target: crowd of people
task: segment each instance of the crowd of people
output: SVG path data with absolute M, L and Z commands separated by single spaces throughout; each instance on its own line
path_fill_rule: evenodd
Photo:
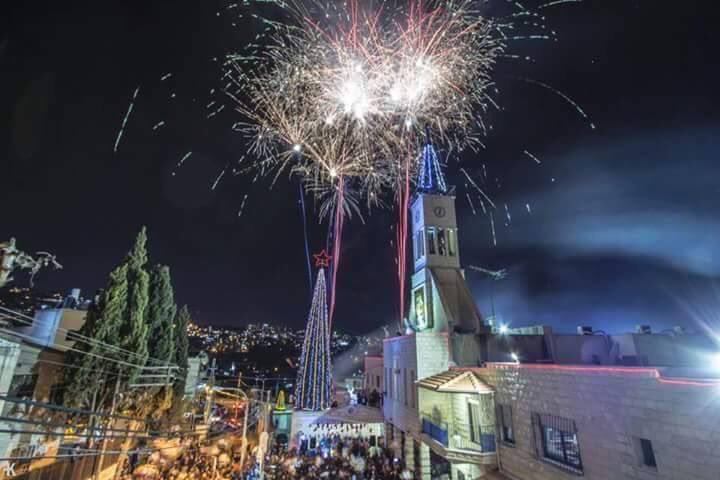
M 129 468 L 132 474 L 128 471 L 122 476 L 122 480 L 135 480 L 139 479 L 156 480 L 239 480 L 243 479 L 239 452 L 233 452 L 229 449 L 218 449 L 218 447 L 202 447 L 199 443 L 195 442 L 190 445 L 184 447 L 179 455 L 171 460 L 151 460 L 136 467 Z
M 317 479 L 378 480 L 399 480 L 412 479 L 413 475 L 400 459 L 395 458 L 392 450 L 365 439 L 343 438 L 336 436 L 331 438 L 326 438 L 319 442 L 316 448 L 305 448 L 285 450 L 276 448 L 265 460 L 265 479 L 270 480 L 313 480 Z M 258 464 L 248 478 L 259 478 L 259 465 Z
M 382 406 L 382 397 L 376 389 L 369 392 L 363 389 L 360 389 L 355 392 L 356 400 L 355 398 L 357 404 L 372 407 L 378 408 Z

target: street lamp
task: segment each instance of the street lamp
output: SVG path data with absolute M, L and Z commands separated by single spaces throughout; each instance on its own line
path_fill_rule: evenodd
M 236 392 L 240 394 L 244 397 L 245 401 L 245 406 L 243 426 L 242 442 L 241 459 L 241 471 L 244 467 L 245 459 L 246 455 L 247 441 L 247 427 L 249 410 L 250 404 L 249 399 L 244 391 L 239 388 L 227 387 L 222 387 L 222 390 L 228 390 Z

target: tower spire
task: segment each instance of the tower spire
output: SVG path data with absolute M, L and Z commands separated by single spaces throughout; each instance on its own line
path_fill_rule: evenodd
M 443 194 L 447 193 L 447 186 L 443 175 L 438 156 L 433 145 L 430 133 L 430 129 L 426 125 L 426 143 L 423 148 L 419 175 L 417 185 L 417 193 Z

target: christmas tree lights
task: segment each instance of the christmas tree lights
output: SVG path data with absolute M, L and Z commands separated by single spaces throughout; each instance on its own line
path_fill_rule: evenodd
M 301 354 L 297 377 L 295 396 L 295 409 L 302 410 L 320 411 L 329 408 L 331 403 L 330 394 L 331 377 L 330 364 L 330 338 L 325 270 L 329 263 L 330 258 L 324 250 L 318 255 L 314 255 L 319 270 L 316 282 L 310 311 L 308 318 Z

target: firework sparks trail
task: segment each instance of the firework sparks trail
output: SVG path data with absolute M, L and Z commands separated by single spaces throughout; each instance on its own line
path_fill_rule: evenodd
M 175 167 L 175 168 L 172 173 L 173 176 L 175 176 L 178 170 L 192 154 L 193 153 L 192 151 L 188 151 L 178 162 Z
M 465 176 L 468 181 L 486 200 L 492 207 L 494 209 L 498 208 L 496 206 L 489 196 L 482 190 L 463 167 L 460 170 Z
M 555 0 L 548 3 L 542 5 L 538 7 L 538 11 L 539 10 L 559 5 L 563 4 L 572 3 L 582 3 L 583 0 Z
M 588 115 L 577 102 L 561 91 L 543 82 L 529 78 L 522 78 L 522 80 L 528 83 L 536 85 L 546 89 L 551 92 L 565 100 L 568 103 L 587 121 L 591 129 L 594 130 L 596 129 L 596 125 L 591 121 Z
M 471 208 L 473 215 L 477 215 L 477 213 L 474 205 L 470 196 L 469 192 L 465 191 L 467 201 Z
M 248 198 L 248 194 L 245 194 L 241 203 L 238 213 L 237 217 L 241 217 L 244 211 L 245 205 Z
M 298 184 L 301 211 L 302 213 L 303 230 L 305 253 L 307 270 L 309 285 L 309 292 L 313 292 L 313 278 L 311 264 L 308 232 L 307 225 L 307 215 L 305 201 L 305 193 L 302 184 Z
M 211 190 L 214 191 L 217 187 L 221 180 L 224 176 L 226 172 L 227 168 L 226 166 L 219 174 L 216 178 L 214 182 L 211 187 Z
M 493 212 L 490 212 L 489 214 L 491 230 L 493 243 L 494 246 L 497 246 L 497 239 L 496 234 L 494 217 Z
M 135 101 L 139 92 L 140 87 L 138 86 L 135 90 L 128 108 L 126 115 L 124 116 L 122 124 L 117 136 L 114 147 L 114 153 L 117 153 L 118 148 L 120 141 L 122 137 L 129 117 L 133 110 Z
M 534 161 L 538 164 L 540 164 L 542 163 L 540 159 L 539 159 L 533 154 L 527 150 L 524 150 L 523 153 Z

